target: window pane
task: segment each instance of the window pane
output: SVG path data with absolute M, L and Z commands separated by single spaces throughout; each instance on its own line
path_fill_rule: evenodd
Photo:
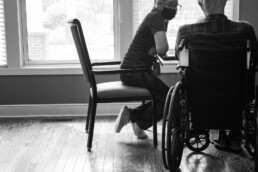
M 167 33 L 168 40 L 169 44 L 169 49 L 170 47 L 168 54 L 174 54 L 175 40 L 176 42 L 176 35 L 179 27 L 184 24 L 188 24 L 196 22 L 199 19 L 204 16 L 202 11 L 197 3 L 197 1 L 181 0 L 179 2 L 182 6 L 181 10 L 177 13 L 176 17 L 169 22 Z M 134 0 L 133 3 L 133 9 L 134 9 L 133 13 L 133 17 L 134 23 L 133 22 L 134 33 L 135 33 L 140 23 L 144 18 L 149 11 L 153 8 L 154 0 Z M 225 10 L 226 15 L 231 19 L 232 19 L 232 1 L 228 1 Z
M 83 29 L 85 38 L 91 58 L 95 60 L 102 60 L 100 59 L 110 60 L 114 60 L 114 43 L 113 20 L 113 0 L 26 0 L 27 20 L 28 42 L 28 47 L 29 61 L 63 61 L 78 60 L 77 53 L 73 41 L 70 29 L 67 21 L 74 18 L 78 18 L 81 22 Z
M 7 65 L 6 50 L 6 43 L 5 32 L 5 28 L 4 11 L 4 4 L 3 0 L 0 0 L 0 66 L 5 66 Z

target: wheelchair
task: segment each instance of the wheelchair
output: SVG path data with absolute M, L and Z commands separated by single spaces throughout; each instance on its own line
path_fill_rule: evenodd
M 172 172 L 178 171 L 181 162 L 183 151 L 185 144 L 191 151 L 200 152 L 206 149 L 210 143 L 210 130 L 220 130 L 218 129 L 228 130 L 237 129 L 242 131 L 243 135 L 243 143 L 250 155 L 254 157 L 255 147 L 255 124 L 257 104 L 256 105 L 257 93 L 257 86 L 255 89 L 255 66 L 251 56 L 251 43 L 245 35 L 235 33 L 221 34 L 216 33 L 210 34 L 197 33 L 187 35 L 181 39 L 181 43 L 179 47 L 179 62 L 178 69 L 182 79 L 169 89 L 164 107 L 162 130 L 162 157 L 165 168 Z

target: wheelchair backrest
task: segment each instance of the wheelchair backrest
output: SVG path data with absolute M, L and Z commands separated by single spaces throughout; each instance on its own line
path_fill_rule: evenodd
M 225 120 L 225 125 L 220 125 L 219 128 L 228 128 L 228 123 L 234 120 L 236 123 L 232 126 L 239 126 L 242 121 L 242 115 L 245 105 L 246 84 L 247 70 L 247 46 L 248 38 L 241 34 L 237 33 L 220 34 L 216 33 L 208 34 L 199 33 L 195 34 L 190 34 L 185 37 L 186 43 L 185 47 L 189 56 L 188 63 L 185 73 L 185 78 L 187 103 L 193 116 L 193 120 L 198 122 L 203 121 L 202 127 L 206 127 L 218 128 L 214 123 L 220 123 L 221 120 Z M 210 124 L 207 120 L 211 120 Z

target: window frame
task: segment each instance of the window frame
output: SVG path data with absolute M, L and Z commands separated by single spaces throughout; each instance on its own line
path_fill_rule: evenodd
M 25 6 L 25 0 L 9 0 L 4 3 L 6 35 L 7 67 L 0 67 L 0 75 L 72 75 L 83 74 L 79 61 L 75 63 L 27 63 L 25 59 L 27 54 L 25 45 L 27 45 L 27 41 L 26 34 L 23 32 L 26 31 L 26 13 L 24 10 Z M 115 60 L 122 60 L 123 56 L 129 45 L 133 36 L 133 25 L 131 20 L 127 24 L 127 20 L 124 19 L 129 16 L 132 20 L 132 1 L 128 1 L 114 0 L 114 32 L 115 36 L 114 40 L 115 46 Z M 239 20 L 239 0 L 233 0 L 233 20 Z M 176 63 L 169 62 L 164 66 L 172 69 L 166 72 L 175 71 Z M 125 11 L 127 13 L 120 13 Z
M 22 22 L 23 23 L 21 27 L 22 43 L 23 41 L 22 52 L 23 57 L 22 60 L 24 65 L 27 66 L 34 65 L 32 66 L 41 65 L 79 65 L 79 59 L 77 60 L 35 60 L 31 61 L 29 60 L 28 41 L 28 36 L 27 25 L 26 20 L 27 22 L 26 11 L 26 0 L 21 0 L 19 1 L 20 13 L 20 19 Z M 117 20 L 118 22 L 117 15 L 116 16 L 119 6 L 118 4 L 119 0 L 113 0 L 113 10 L 114 34 L 114 56 L 113 60 L 118 60 L 119 54 L 118 56 L 119 51 L 115 51 L 120 49 L 117 47 L 119 44 L 119 43 L 115 41 L 119 41 L 118 38 L 119 32 L 115 32 L 118 31 L 118 27 Z M 92 60 L 93 62 L 95 61 L 93 60 Z
M 233 18 L 232 19 L 236 21 L 240 20 L 239 19 L 240 4 L 240 0 L 231 0 L 233 5 L 232 6 L 232 14 Z
M 0 44 L 0 56 L 2 56 L 4 60 L 2 61 L 6 61 L 4 64 L 0 64 L 1 67 L 3 67 L 7 66 L 7 61 L 6 60 L 7 60 L 6 44 L 6 40 L 5 27 L 5 21 L 4 6 L 4 0 L 0 0 L 0 40 L 1 38 L 0 42 L 1 46 Z

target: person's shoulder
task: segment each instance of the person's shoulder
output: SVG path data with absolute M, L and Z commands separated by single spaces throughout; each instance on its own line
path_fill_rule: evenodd
M 153 9 L 146 15 L 151 18 L 162 17 L 162 15 L 160 11 L 157 10 L 159 9 Z
M 192 26 L 194 24 L 184 24 L 180 26 L 179 27 L 179 31 L 183 31 L 186 30 Z
M 240 21 L 240 23 L 250 28 L 253 28 L 253 26 L 250 22 L 246 21 Z
M 249 22 L 247 21 L 242 20 L 238 21 L 230 21 L 237 24 L 241 27 L 246 28 L 253 29 L 253 25 Z
M 199 25 L 199 23 L 194 23 L 190 24 L 185 24 L 180 26 L 178 31 L 181 35 L 182 34 L 187 32 L 197 25 Z
M 159 25 L 163 23 L 164 23 L 164 19 L 160 11 L 157 10 L 159 9 L 154 9 L 148 13 L 144 20 L 144 22 L 148 24 L 149 25 Z
M 194 23 L 181 25 L 179 28 L 179 30 L 185 31 L 183 30 L 189 30 L 190 28 L 197 27 L 204 24 L 206 22 L 205 19 L 206 18 L 201 18 L 199 19 Z

